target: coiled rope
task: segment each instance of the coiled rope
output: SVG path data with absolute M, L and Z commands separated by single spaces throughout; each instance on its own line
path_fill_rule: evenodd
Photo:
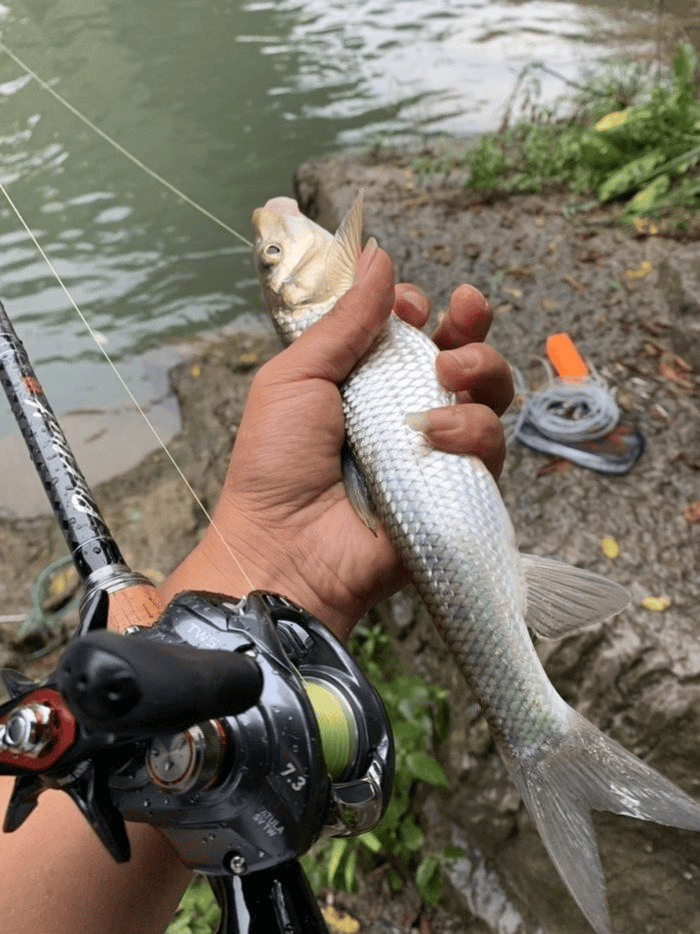
M 542 362 L 548 374 L 548 382 L 535 392 L 529 390 L 520 371 L 513 369 L 516 396 L 522 400 L 521 409 L 514 423 L 507 427 L 507 441 L 517 438 L 520 429 L 527 420 L 544 436 L 554 441 L 569 444 L 595 440 L 603 437 L 614 429 L 620 418 L 620 410 L 606 383 L 595 373 L 586 379 L 574 382 L 554 378 L 547 361 L 543 358 Z

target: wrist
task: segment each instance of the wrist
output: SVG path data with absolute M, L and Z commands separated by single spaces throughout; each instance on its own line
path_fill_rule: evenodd
M 268 591 L 281 594 L 320 620 L 340 639 L 346 638 L 361 613 L 346 612 L 325 599 L 308 581 L 309 575 L 304 574 L 301 559 L 297 562 L 285 551 L 274 547 L 274 542 L 255 525 L 246 523 L 239 514 L 237 518 L 235 539 L 228 535 L 224 540 L 215 527 L 210 526 L 201 540 L 157 590 L 164 605 L 178 593 L 187 590 L 198 590 L 238 597 L 253 590 Z

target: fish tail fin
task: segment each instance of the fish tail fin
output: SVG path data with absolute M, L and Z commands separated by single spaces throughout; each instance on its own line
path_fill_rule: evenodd
M 573 898 L 597 934 L 609 934 L 610 928 L 603 872 L 597 848 L 591 814 L 591 810 L 602 810 L 684 829 L 700 830 L 700 805 L 674 784 L 600 731 L 571 709 L 571 729 L 531 755 L 506 757 L 513 778 L 554 864 Z

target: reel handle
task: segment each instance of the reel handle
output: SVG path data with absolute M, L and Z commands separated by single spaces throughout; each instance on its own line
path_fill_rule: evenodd
M 108 631 L 96 631 L 72 642 L 67 648 L 56 671 L 55 679 L 58 688 L 79 720 L 90 726 L 125 738 L 157 732 L 183 730 L 195 723 L 223 716 L 235 716 L 256 704 L 262 691 L 263 680 L 260 668 L 254 659 L 244 654 L 220 649 L 204 649 L 191 645 L 177 644 L 131 635 L 124 636 Z

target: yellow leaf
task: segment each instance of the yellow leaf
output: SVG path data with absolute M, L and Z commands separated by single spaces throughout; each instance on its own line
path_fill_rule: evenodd
M 620 548 L 617 542 L 612 538 L 608 537 L 604 537 L 599 544 L 604 555 L 609 558 L 614 559 L 618 557 L 620 553 Z
M 653 271 L 652 263 L 648 260 L 644 260 L 638 268 L 633 270 L 631 269 L 626 270 L 626 275 L 630 278 L 641 278 L 646 276 Z
M 194 378 L 200 377 L 201 372 L 201 368 L 199 364 L 194 364 L 189 367 L 189 374 Z
M 670 597 L 665 595 L 659 596 L 646 596 L 642 602 L 643 607 L 656 612 L 660 612 L 666 610 L 671 605 L 672 601 Z
M 643 234 L 655 235 L 659 232 L 657 227 L 647 218 L 643 217 L 635 217 L 633 220 L 633 224 L 638 233 Z
M 357 934 L 360 930 L 360 923 L 347 913 L 341 912 L 332 905 L 326 905 L 321 908 L 321 912 L 329 928 L 330 934 Z
M 71 566 L 52 576 L 49 583 L 47 592 L 49 596 L 56 598 L 62 596 L 65 592 L 73 589 L 78 583 L 77 571 Z
M 595 125 L 595 129 L 599 131 L 604 131 L 620 125 L 626 122 L 627 118 L 627 112 L 625 111 L 611 112 L 599 120 Z

